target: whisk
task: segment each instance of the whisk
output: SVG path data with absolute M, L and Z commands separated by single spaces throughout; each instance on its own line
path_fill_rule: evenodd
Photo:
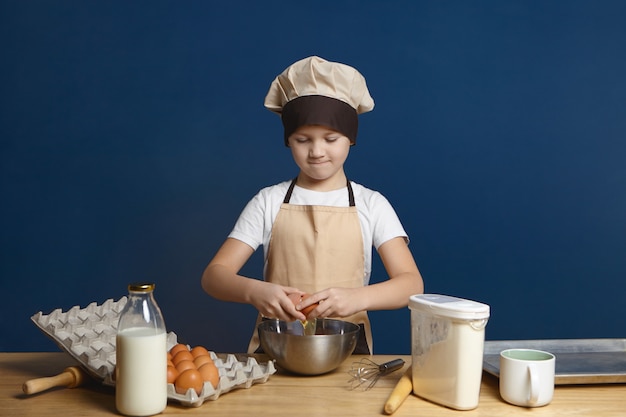
M 351 368 L 348 372 L 352 378 L 349 381 L 351 390 L 355 389 L 362 386 L 367 390 L 373 387 L 381 376 L 386 375 L 403 367 L 406 362 L 402 359 L 395 359 L 384 363 L 380 365 L 367 358 L 362 358 L 361 360 L 352 364 Z

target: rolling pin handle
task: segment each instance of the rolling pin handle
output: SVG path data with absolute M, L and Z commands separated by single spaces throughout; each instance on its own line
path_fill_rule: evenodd
M 83 371 L 79 367 L 74 366 L 66 368 L 62 373 L 55 376 L 34 379 L 27 381 L 23 384 L 22 389 L 25 394 L 29 395 L 41 392 L 54 387 L 64 387 L 73 388 L 79 386 L 85 381 L 86 377 Z

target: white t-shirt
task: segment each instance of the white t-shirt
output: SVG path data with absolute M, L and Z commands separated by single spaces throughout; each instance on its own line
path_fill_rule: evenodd
M 408 237 L 394 209 L 385 197 L 381 194 L 351 181 L 362 233 L 365 259 L 364 272 L 364 285 L 368 285 L 371 273 L 372 247 L 377 248 L 387 241 L 396 237 L 404 237 L 408 244 Z M 261 189 L 248 203 L 242 212 L 229 236 L 245 243 L 255 250 L 262 244 L 264 248 L 264 258 L 266 266 L 272 226 L 289 187 L 291 180 Z M 347 187 L 329 192 L 321 192 L 305 189 L 295 185 L 289 204 L 297 205 L 314 205 L 344 207 L 349 206 Z

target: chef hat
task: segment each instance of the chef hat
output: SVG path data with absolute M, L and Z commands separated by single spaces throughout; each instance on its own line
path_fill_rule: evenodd
M 327 61 L 314 55 L 296 62 L 290 66 L 274 79 L 265 98 L 265 107 L 281 116 L 284 129 L 284 139 L 287 146 L 289 136 L 302 125 L 321 125 L 329 127 L 342 133 L 354 144 L 356 140 L 358 125 L 358 114 L 364 113 L 373 109 L 374 103 L 370 95 L 364 78 L 356 69 L 344 64 Z

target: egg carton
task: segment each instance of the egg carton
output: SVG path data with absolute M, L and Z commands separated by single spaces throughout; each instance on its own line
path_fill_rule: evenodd
M 46 315 L 40 311 L 31 317 L 31 321 L 56 343 L 60 348 L 76 359 L 91 376 L 102 381 L 106 385 L 115 386 L 114 375 L 116 360 L 115 347 L 119 316 L 127 301 L 125 296 L 118 300 L 108 299 L 100 305 L 94 302 L 83 308 L 75 306 L 64 312 L 59 308 Z M 206 381 L 199 395 L 192 388 L 184 394 L 177 393 L 173 384 L 168 384 L 168 399 L 175 400 L 186 406 L 197 407 L 207 400 L 216 400 L 222 394 L 237 388 L 249 388 L 256 383 L 264 383 L 276 370 L 272 361 L 260 365 L 254 358 L 248 357 L 240 362 L 233 353 L 221 357 L 211 350 L 209 353 L 218 369 L 220 377 L 217 388 Z M 168 332 L 166 342 L 168 351 L 178 343 L 175 332 Z
M 205 382 L 199 396 L 192 387 L 184 394 L 177 393 L 173 384 L 168 384 L 168 398 L 175 400 L 186 406 L 193 407 L 198 407 L 208 400 L 214 400 L 218 399 L 220 395 L 237 388 L 249 388 L 256 383 L 263 383 L 267 381 L 270 375 L 276 372 L 273 361 L 262 364 L 257 363 L 256 359 L 248 356 L 245 361 L 239 361 L 236 356 L 232 354 L 228 354 L 224 357 L 218 356 L 215 352 L 209 351 L 210 355 L 214 361 L 220 376 L 217 388 L 213 387 L 211 383 Z

